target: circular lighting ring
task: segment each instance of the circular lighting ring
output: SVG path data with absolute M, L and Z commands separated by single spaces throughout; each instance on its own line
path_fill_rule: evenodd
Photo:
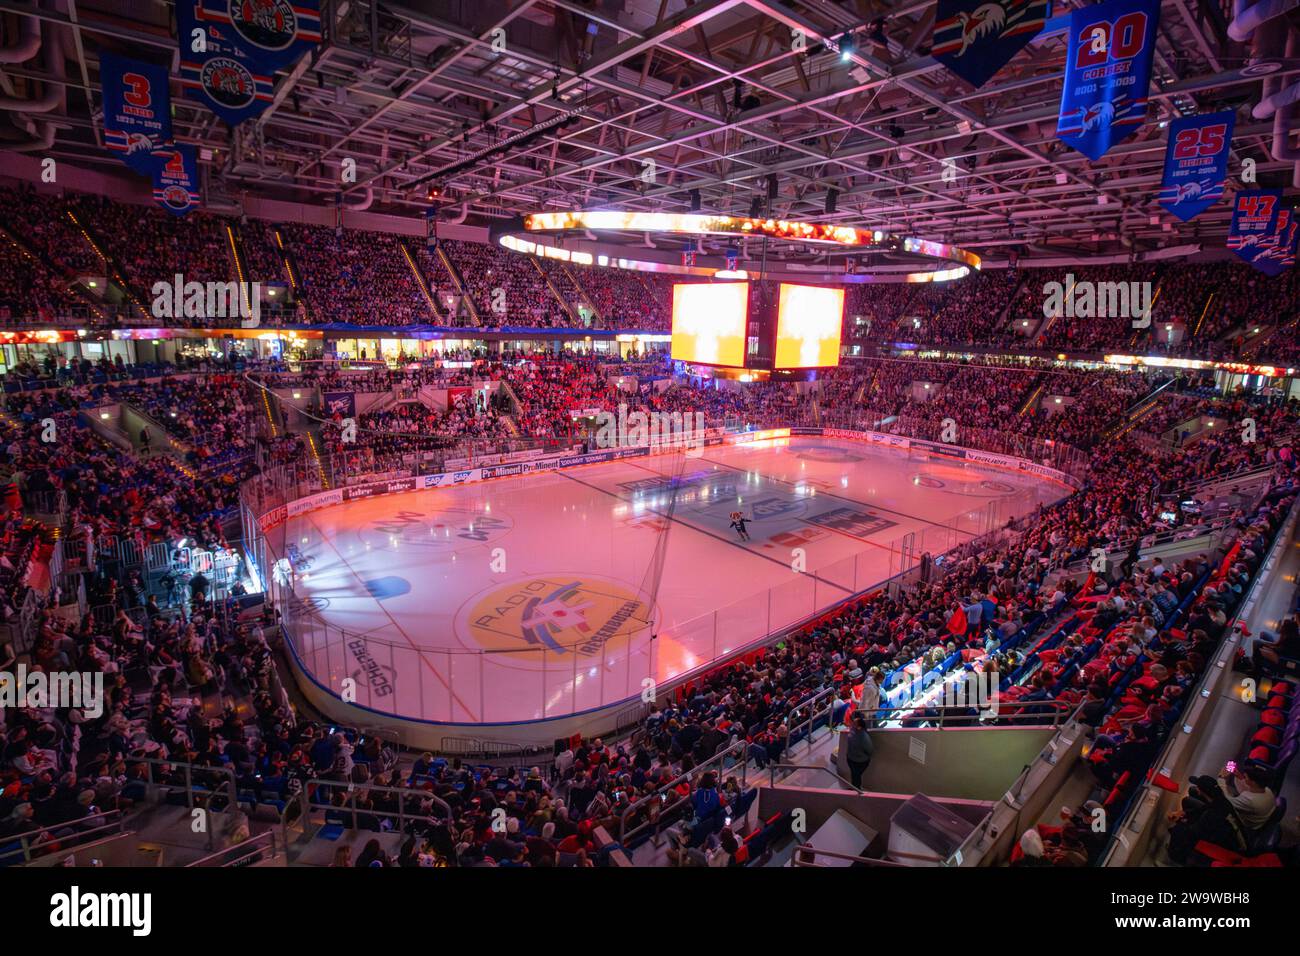
M 670 274 L 723 278 L 748 278 L 746 273 L 648 260 L 598 255 L 546 243 L 541 237 L 573 231 L 621 231 L 683 236 L 711 235 L 823 244 L 844 249 L 905 253 L 933 261 L 937 267 L 930 271 L 878 275 L 846 273 L 835 277 L 839 282 L 852 283 L 889 281 L 918 282 L 946 281 L 961 278 L 982 267 L 979 256 L 953 245 L 848 226 L 741 217 L 669 213 L 593 210 L 534 213 L 491 229 L 491 238 L 511 251 L 586 265 Z

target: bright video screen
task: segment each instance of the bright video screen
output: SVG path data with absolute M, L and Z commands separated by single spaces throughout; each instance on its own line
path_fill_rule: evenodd
M 671 355 L 673 359 L 694 363 L 739 367 L 744 366 L 749 289 L 748 282 L 692 283 L 675 284 L 673 288 Z
M 841 288 L 829 288 L 781 283 L 779 293 L 779 306 L 774 369 L 787 369 L 830 367 L 839 365 L 845 291 Z

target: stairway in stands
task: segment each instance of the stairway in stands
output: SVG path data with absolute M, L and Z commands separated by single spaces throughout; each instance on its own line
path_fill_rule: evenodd
M 249 284 L 246 265 L 247 259 L 242 247 L 241 237 L 237 234 L 230 221 L 226 221 L 223 225 L 227 249 L 231 256 L 239 286 L 241 300 L 247 300 L 248 296 Z M 247 305 L 247 301 L 241 301 L 241 307 Z
M 17 254 L 19 259 L 39 264 L 52 275 L 61 276 L 66 283 L 64 291 L 74 296 L 81 304 L 85 305 L 92 315 L 100 321 L 107 321 L 107 316 L 103 311 L 98 300 L 83 287 L 74 273 L 48 258 L 29 245 L 5 224 L 0 224 L 0 242 L 8 243 Z
M 593 326 L 604 326 L 604 317 L 595 302 L 579 280 L 577 270 L 571 269 L 567 264 L 557 261 L 556 265 L 560 273 L 565 277 L 572 288 L 587 306 L 591 313 Z
M 439 242 L 433 249 L 433 257 L 440 264 L 446 273 L 453 288 L 470 314 L 474 326 L 481 326 L 479 307 L 475 301 L 461 272 L 448 253 L 443 243 Z
M 299 308 L 305 311 L 306 321 L 311 322 L 315 321 L 314 310 L 302 287 L 302 274 L 291 251 L 285 242 L 283 233 L 280 228 L 276 227 L 271 230 L 271 234 L 275 255 L 280 259 L 295 300 Z
M 312 430 L 308 430 L 305 434 L 308 444 L 308 448 L 319 477 L 322 489 L 328 490 L 332 487 L 322 461 L 320 444 L 317 436 Z
M 571 325 L 578 325 L 578 319 L 574 309 L 561 293 L 548 272 L 535 257 L 527 256 L 528 262 L 544 282 L 561 309 L 568 319 Z
M 1129 410 L 1123 419 L 1103 435 L 1105 441 L 1112 441 L 1125 435 L 1137 428 L 1142 422 L 1153 415 L 1159 407 L 1162 393 L 1171 385 L 1174 379 L 1157 387 L 1133 406 Z
M 1142 319 L 1144 320 L 1143 327 L 1135 327 L 1129 340 L 1130 348 L 1137 347 L 1141 340 L 1154 334 L 1154 329 L 1152 325 L 1152 316 L 1156 313 L 1157 304 L 1163 291 L 1165 277 L 1162 276 L 1152 296 L 1151 301 Z
M 126 279 L 124 272 L 110 250 L 96 237 L 87 220 L 72 208 L 67 208 L 64 213 L 92 250 L 102 260 L 108 280 L 119 289 L 136 312 L 142 317 L 147 318 L 151 316 L 150 310 L 146 307 L 142 298 Z
M 1015 331 L 1008 324 L 1008 320 L 1011 319 L 1013 309 L 1024 287 L 1029 279 L 1029 270 L 1023 270 L 1013 291 L 1007 296 L 1005 304 L 1002 308 L 997 319 L 993 323 L 991 327 L 995 332 L 1001 330 L 1008 330 Z M 1045 333 L 1046 329 L 1040 329 L 1040 334 Z
M 1202 330 L 1206 325 L 1207 318 L 1212 315 L 1211 308 L 1217 296 L 1217 292 L 1211 291 L 1208 296 L 1205 303 L 1191 332 L 1191 338 L 1195 339 L 1200 335 Z
M 1035 377 L 1032 387 L 1027 398 L 1017 411 L 1018 417 L 1023 417 L 1029 414 L 1037 408 L 1038 402 L 1041 397 L 1046 390 L 1047 386 L 1044 375 L 1040 374 Z
M 417 261 L 417 256 L 413 255 L 406 241 L 398 239 L 398 244 L 402 255 L 416 282 L 435 320 L 441 321 L 447 317 L 440 309 L 436 299 L 424 274 Z

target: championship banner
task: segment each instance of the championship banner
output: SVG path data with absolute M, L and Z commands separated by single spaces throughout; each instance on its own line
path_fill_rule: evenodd
M 202 202 L 198 189 L 197 154 L 195 146 L 184 144 L 167 146 L 154 152 L 157 163 L 154 173 L 153 199 L 167 211 L 177 216 L 183 216 Z
M 106 147 L 128 166 L 141 175 L 153 176 L 160 161 L 153 153 L 171 142 L 172 136 L 168 68 L 137 61 L 106 52 L 100 54 L 100 76 L 104 108 L 104 128 Z
M 1150 77 L 1160 11 L 1160 0 L 1114 0 L 1074 10 L 1071 14 L 1069 41 L 1057 135 L 1062 141 L 1095 161 L 1100 158 L 1114 145 L 1133 135 L 1146 121 Z
M 1221 199 L 1235 120 L 1235 111 L 1224 111 L 1216 113 L 1182 118 L 1171 123 L 1169 133 L 1161 191 L 1159 202 L 1173 215 L 1184 222 L 1192 219 Z
M 337 414 L 344 418 L 351 418 L 356 416 L 355 392 L 349 391 L 339 391 L 337 392 L 323 392 L 322 397 L 325 414 L 330 417 Z
M 202 0 L 178 0 L 176 7 L 181 83 L 188 96 L 203 104 L 229 125 L 234 126 L 261 113 L 272 103 L 274 89 L 273 70 L 268 70 L 243 46 L 231 25 L 207 17 Z
M 1228 247 L 1244 260 L 1267 275 L 1277 276 L 1295 265 L 1297 236 L 1300 231 L 1300 223 L 1295 210 L 1284 206 L 1280 190 L 1254 190 L 1237 194 L 1228 242 Z
M 1051 12 L 1050 0 L 939 0 L 932 38 L 931 54 L 952 72 L 977 88 L 983 85 L 1004 66 L 1040 32 Z

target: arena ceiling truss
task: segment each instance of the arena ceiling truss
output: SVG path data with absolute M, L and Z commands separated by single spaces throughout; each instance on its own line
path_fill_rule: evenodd
M 322 0 L 325 43 L 278 78 L 275 101 L 265 114 L 231 130 L 195 101 L 173 97 L 177 136 L 202 147 L 209 201 L 235 206 L 247 195 L 412 215 L 437 205 L 441 220 L 487 225 L 528 212 L 586 209 L 681 212 L 744 216 L 758 208 L 773 217 L 886 230 L 960 245 L 990 259 L 1018 255 L 1129 255 L 1194 243 L 1221 247 L 1230 220 L 1227 201 L 1185 224 L 1160 213 L 1157 197 L 1166 139 L 1163 123 L 1194 112 L 1240 107 L 1229 175 L 1246 158 L 1254 159 L 1260 184 L 1290 187 L 1297 174 L 1285 129 L 1279 143 L 1273 121 L 1250 116 L 1265 83 L 1293 82 L 1300 70 L 1294 9 L 1240 42 L 1231 38 L 1232 4 L 1207 0 L 1164 1 L 1147 127 L 1094 163 L 1055 138 L 1067 38 L 1051 24 L 981 89 L 975 90 L 928 54 L 936 3 L 803 0 Z M 145 2 L 63 0 L 33 5 L 0 0 L 7 21 L 37 18 L 45 31 L 63 33 L 71 64 L 63 77 L 36 66 L 0 64 L 7 93 L 64 85 L 67 115 L 52 116 L 51 155 L 81 162 L 116 163 L 103 149 L 97 56 L 104 49 L 177 65 L 172 6 Z M 356 161 L 356 182 L 340 181 L 345 158 Z M 1054 3 L 1055 19 L 1078 4 Z M 1277 63 L 1264 78 L 1259 63 Z

